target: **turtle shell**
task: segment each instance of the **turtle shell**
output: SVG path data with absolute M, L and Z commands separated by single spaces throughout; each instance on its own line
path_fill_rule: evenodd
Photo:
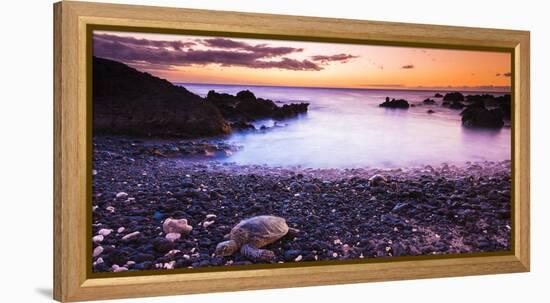
M 242 240 L 243 244 L 249 244 L 259 248 L 275 242 L 287 234 L 289 229 L 285 219 L 280 217 L 264 215 L 250 218 L 241 221 L 232 229 L 231 234 L 233 236 L 243 235 L 247 238 Z

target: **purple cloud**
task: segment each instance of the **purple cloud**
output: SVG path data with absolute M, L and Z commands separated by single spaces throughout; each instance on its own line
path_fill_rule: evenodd
M 239 41 L 223 38 L 212 38 L 208 39 L 201 40 L 202 44 L 206 46 L 214 48 L 227 49 L 240 50 L 244 51 L 253 52 L 260 54 L 267 58 L 281 56 L 286 55 L 297 52 L 301 52 L 304 50 L 301 48 L 285 47 L 271 47 L 266 44 L 251 45 L 245 42 Z
M 97 35 L 94 35 L 94 42 L 97 40 L 103 40 L 113 42 L 117 42 L 129 45 L 140 46 L 146 46 L 158 48 L 170 48 L 174 50 L 180 51 L 186 48 L 196 45 L 196 42 L 186 41 L 187 42 L 179 41 L 167 41 L 159 40 L 139 39 L 131 37 L 111 35 L 109 34 L 101 34 Z
M 500 77 L 499 76 L 507 77 L 511 77 L 512 73 L 511 72 L 507 72 L 505 73 L 498 73 L 494 76 Z
M 318 71 L 324 69 L 319 63 L 326 64 L 319 58 L 326 57 L 325 61 L 338 61 L 343 62 L 356 56 L 342 54 L 330 56 L 314 56 L 320 60 L 300 60 L 286 57 L 286 55 L 302 52 L 303 48 L 285 47 L 274 47 L 267 44 L 251 44 L 241 41 L 223 38 L 214 38 L 191 41 L 166 41 L 160 40 L 138 39 L 131 37 L 124 37 L 107 34 L 95 34 L 93 38 L 93 55 L 119 61 L 140 69 L 153 69 L 157 70 L 170 69 L 176 66 L 205 65 L 213 64 L 226 67 L 235 66 L 262 69 L 269 69 L 274 68 L 301 71 Z M 201 48 L 192 48 L 201 44 Z
M 330 62 L 337 61 L 344 63 L 346 63 L 351 59 L 359 57 L 350 54 L 346 54 L 342 53 L 343 54 L 337 54 L 328 56 L 324 55 L 315 55 L 310 58 L 314 61 L 318 61 L 324 64 L 326 64 Z

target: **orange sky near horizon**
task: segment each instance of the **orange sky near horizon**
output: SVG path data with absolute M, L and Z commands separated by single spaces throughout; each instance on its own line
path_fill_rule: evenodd
M 209 39 L 222 37 L 116 32 L 102 32 L 94 31 L 94 55 L 120 61 L 138 69 L 173 82 L 192 83 L 236 84 L 317 87 L 358 88 L 416 89 L 446 89 L 492 91 L 509 91 L 511 84 L 511 54 L 502 52 L 474 51 L 330 43 L 232 38 L 225 38 L 217 45 L 211 45 L 205 42 Z M 281 55 L 273 54 L 266 55 L 272 48 L 291 48 L 296 50 Z M 189 45 L 174 47 L 170 45 L 171 41 Z M 350 58 L 342 60 L 336 57 L 344 54 Z M 302 66 L 309 66 L 307 70 L 296 70 Z M 96 44 L 96 38 L 101 38 L 102 45 Z M 238 43 L 245 46 L 233 47 L 232 43 Z M 251 59 L 239 60 L 239 55 Z M 319 56 L 326 56 L 326 61 Z

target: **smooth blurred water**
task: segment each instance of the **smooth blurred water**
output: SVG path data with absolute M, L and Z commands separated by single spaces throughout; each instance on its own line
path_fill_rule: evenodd
M 205 96 L 209 90 L 234 94 L 247 88 L 258 97 L 271 99 L 280 103 L 310 102 L 308 114 L 300 118 L 278 122 L 281 126 L 266 132 L 257 132 L 232 135 L 228 141 L 243 146 L 242 150 L 231 156 L 228 161 L 244 164 L 266 164 L 272 166 L 299 166 L 317 168 L 390 167 L 412 166 L 429 164 L 436 165 L 443 163 L 460 163 L 485 160 L 492 161 L 511 160 L 511 128 L 491 130 L 468 129 L 461 126 L 460 118 L 460 110 L 453 110 L 440 106 L 441 98 L 433 98 L 435 91 L 373 90 L 273 87 L 188 84 L 181 84 L 192 92 Z M 411 104 L 421 104 L 424 99 L 430 97 L 436 101 L 439 105 L 421 105 L 404 110 L 380 108 L 378 104 L 382 103 L 386 97 L 407 99 Z M 256 126 L 272 126 L 274 121 L 257 121 Z M 434 110 L 433 115 L 426 112 L 430 109 Z

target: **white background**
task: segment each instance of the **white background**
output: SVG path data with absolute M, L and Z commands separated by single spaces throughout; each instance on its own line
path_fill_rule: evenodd
M 244 0 L 218 1 L 199 0 L 195 1 L 170 0 L 162 1 L 112 1 L 120 3 L 137 4 L 330 17 L 530 30 L 532 41 L 531 63 L 532 155 L 532 269 L 530 273 L 332 286 L 240 292 L 216 294 L 138 299 L 126 302 L 295 302 L 333 302 L 337 301 L 376 302 L 548 302 L 548 281 L 550 274 L 550 245 L 548 177 L 550 157 L 549 143 L 550 119 L 549 79 L 550 29 L 547 1 L 464 0 L 456 1 L 413 1 L 317 0 L 309 1 L 299 0 L 248 1 Z M 25 1 L 3 1 L 1 10 L 0 63 L 0 140 L 0 277 L 1 283 L 0 302 L 46 302 L 51 300 L 52 274 L 52 47 L 52 0 Z

